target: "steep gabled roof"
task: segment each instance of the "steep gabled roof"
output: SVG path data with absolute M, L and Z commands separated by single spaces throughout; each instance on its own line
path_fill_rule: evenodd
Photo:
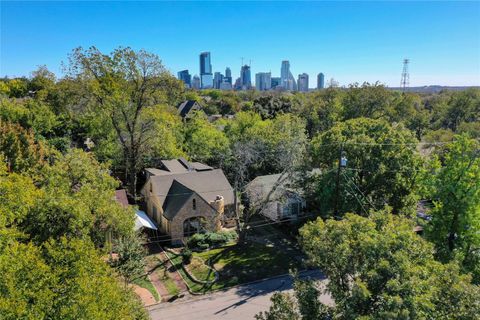
M 229 205 L 234 204 L 233 189 L 221 169 L 215 169 L 203 171 L 190 171 L 166 175 L 151 176 L 146 185 L 152 184 L 152 192 L 159 200 L 164 211 L 164 215 L 169 219 L 173 218 L 184 203 L 193 193 L 197 194 L 208 203 L 215 200 L 218 194 L 223 196 L 225 205 Z M 150 192 L 149 188 L 144 188 L 143 193 Z
M 168 219 L 171 220 L 176 214 L 185 204 L 195 192 L 185 186 L 177 181 L 173 180 L 167 195 L 164 201 L 163 207 L 164 211 L 163 215 Z
M 198 104 L 198 102 L 194 100 L 187 100 L 183 102 L 178 106 L 178 112 L 182 118 L 185 118 L 188 113 L 193 109 L 194 110 L 200 110 L 201 108 L 200 104 Z

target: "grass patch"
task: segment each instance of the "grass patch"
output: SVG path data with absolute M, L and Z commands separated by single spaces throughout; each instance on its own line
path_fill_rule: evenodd
M 174 280 L 170 278 L 168 274 L 168 270 L 166 270 L 165 266 L 162 265 L 161 267 L 154 271 L 158 274 L 158 275 L 166 289 L 167 289 L 168 293 L 170 296 L 174 296 L 178 294 L 180 292 Z
M 214 271 L 210 268 L 201 260 L 195 257 L 195 254 L 191 262 L 187 267 L 190 272 L 197 280 L 206 281 L 214 281 L 215 279 L 215 275 Z
M 175 281 L 168 277 L 166 279 L 162 280 L 162 282 L 167 290 L 169 294 L 169 295 L 174 296 L 178 294 L 180 292 L 175 282 Z
M 142 276 L 132 281 L 132 282 L 140 287 L 147 289 L 152 295 L 157 303 L 160 299 L 159 295 L 158 293 L 153 285 L 150 281 L 147 276 Z
M 295 258 L 288 254 L 281 248 L 252 243 L 244 246 L 232 246 L 198 253 L 199 256 L 212 265 L 219 271 L 219 281 L 214 284 L 214 288 L 221 288 L 256 280 L 285 273 L 294 268 L 298 269 L 302 267 L 300 263 Z
M 217 282 L 209 285 L 200 285 L 190 280 L 181 267 L 181 257 L 168 253 L 177 268 L 193 291 L 202 293 L 256 280 L 281 274 L 288 273 L 290 269 L 302 269 L 301 263 L 285 250 L 282 248 L 254 243 L 242 246 L 232 245 L 227 247 L 215 249 L 203 252 L 193 253 L 193 261 L 198 260 L 194 257 L 199 257 L 213 266 L 219 273 L 219 278 Z M 199 273 L 198 279 L 204 279 L 205 271 L 201 269 Z M 189 267 L 193 274 L 195 268 Z
M 176 255 L 169 252 L 165 252 L 170 258 L 171 259 L 174 266 L 181 275 L 185 281 L 192 291 L 197 292 L 202 292 L 203 285 L 198 284 L 192 281 L 188 276 L 183 269 L 181 265 L 182 263 L 182 256 L 180 255 Z

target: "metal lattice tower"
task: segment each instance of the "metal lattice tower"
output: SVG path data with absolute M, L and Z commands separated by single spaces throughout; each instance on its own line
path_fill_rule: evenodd
M 405 89 L 409 87 L 409 74 L 408 69 L 409 59 L 404 59 L 403 62 L 403 69 L 402 73 L 400 86 L 402 90 L 402 92 L 405 92 L 407 90 Z

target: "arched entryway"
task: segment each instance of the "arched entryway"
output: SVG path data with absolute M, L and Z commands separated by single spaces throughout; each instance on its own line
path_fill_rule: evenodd
M 183 223 L 183 229 L 184 237 L 189 237 L 196 233 L 201 233 L 206 231 L 206 219 L 203 217 L 197 216 L 199 217 L 193 217 L 186 219 Z

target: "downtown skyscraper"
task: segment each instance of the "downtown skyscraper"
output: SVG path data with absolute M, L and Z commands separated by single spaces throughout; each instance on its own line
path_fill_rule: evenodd
M 298 91 L 303 92 L 308 92 L 309 86 L 309 78 L 308 74 L 304 73 L 298 75 L 298 83 L 297 81 L 298 87 Z
M 191 87 L 191 75 L 190 75 L 188 70 L 182 70 L 177 73 L 178 79 L 183 81 L 186 87 L 189 88 Z
M 296 90 L 296 83 L 294 78 L 290 70 L 290 64 L 288 60 L 284 60 L 283 62 L 282 60 L 281 71 L 281 86 L 286 90 L 292 91 Z
M 272 86 L 271 85 L 271 73 L 269 72 L 259 72 L 261 73 L 257 73 L 255 79 L 255 86 L 257 90 L 262 91 L 270 90 Z
M 200 77 L 201 87 L 202 89 L 211 88 L 213 87 L 213 78 L 211 61 L 211 57 L 210 52 L 202 52 L 200 55 Z
M 242 90 L 247 90 L 251 88 L 251 76 L 250 67 L 249 65 L 245 65 L 241 67 L 240 78 L 240 85 Z
M 323 89 L 324 87 L 324 75 L 323 73 L 319 73 L 317 77 L 317 89 Z

